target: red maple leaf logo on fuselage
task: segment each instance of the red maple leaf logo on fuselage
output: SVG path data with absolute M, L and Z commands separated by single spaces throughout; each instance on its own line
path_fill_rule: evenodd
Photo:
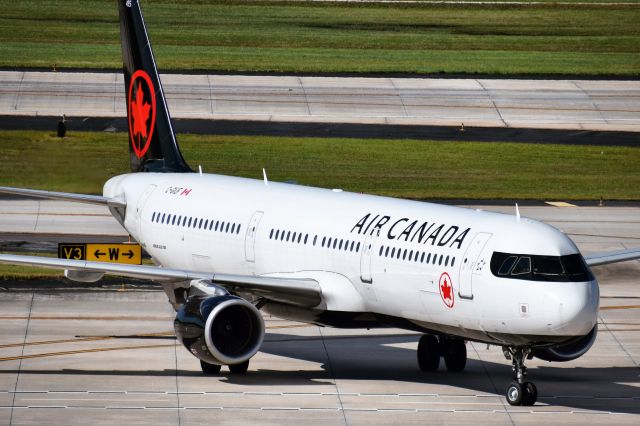
M 439 282 L 439 288 L 441 297 L 444 303 L 448 308 L 452 308 L 454 304 L 453 286 L 451 283 L 451 279 L 448 273 L 444 272 L 441 276 Z

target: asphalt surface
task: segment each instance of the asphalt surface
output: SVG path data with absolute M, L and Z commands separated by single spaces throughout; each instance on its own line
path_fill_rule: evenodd
M 395 329 L 369 331 L 328 329 L 266 317 L 267 335 L 261 351 L 253 358 L 247 376 L 233 376 L 224 369 L 219 376 L 202 376 L 197 360 L 175 340 L 172 325 L 173 313 L 162 291 L 115 282 L 92 289 L 31 283 L 0 283 L 0 359 L 0 424 L 146 424 L 169 425 L 212 424 L 324 424 L 328 425 L 421 424 L 634 424 L 640 423 L 640 296 L 637 285 L 640 261 L 593 268 L 601 287 L 599 333 L 595 346 L 584 356 L 569 363 L 549 363 L 535 359 L 528 361 L 529 377 L 539 388 L 539 402 L 533 407 L 510 407 L 502 395 L 511 378 L 511 367 L 497 347 L 468 343 L 469 360 L 465 372 L 453 374 L 442 370 L 432 374 L 420 373 L 414 356 L 419 335 Z M 640 207 L 562 207 L 537 205 L 520 207 L 522 215 L 540 219 L 565 230 L 585 253 L 640 246 Z M 115 234 L 83 238 L 120 238 L 115 221 L 92 206 L 66 204 L 66 217 L 59 202 L 41 202 L 40 211 L 54 213 L 43 226 L 51 232 L 41 239 L 60 242 L 60 235 L 74 231 L 74 241 L 82 239 L 84 230 L 68 223 L 70 217 Z M 33 224 L 38 214 L 33 200 L 1 200 L 0 205 L 0 242 L 22 240 L 37 245 Z M 512 206 L 468 206 L 511 213 Z
M 580 80 L 517 80 L 483 79 L 383 78 L 232 75 L 164 74 L 162 78 L 170 110 L 174 118 L 277 122 L 282 123 L 332 123 L 451 127 L 534 128 L 570 130 L 640 132 L 640 81 Z M 0 115 L 33 116 L 112 117 L 126 117 L 124 79 L 120 73 L 96 73 L 0 71 Z

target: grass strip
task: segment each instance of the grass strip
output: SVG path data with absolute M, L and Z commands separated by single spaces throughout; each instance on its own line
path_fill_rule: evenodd
M 640 3 L 608 5 L 560 4 L 481 4 L 477 5 L 337 3 L 172 0 L 144 1 L 143 8 L 161 70 L 205 70 L 226 72 L 397 73 L 542 74 L 640 76 Z M 115 4 L 103 0 L 21 1 L 0 0 L 0 67 L 58 67 L 119 69 L 121 65 L 118 17 Z
M 627 147 L 552 145 L 494 142 L 445 142 L 441 141 L 233 136 L 178 135 L 186 161 L 195 169 L 201 164 L 205 173 L 216 173 L 261 179 L 263 166 L 272 182 L 292 180 L 301 184 L 413 199 L 485 199 L 596 200 L 640 200 L 640 149 Z M 101 193 L 103 183 L 111 176 L 128 172 L 128 151 L 126 133 L 72 132 L 66 139 L 56 138 L 53 132 L 19 131 L 0 131 L 0 185 L 37 188 L 84 193 Z

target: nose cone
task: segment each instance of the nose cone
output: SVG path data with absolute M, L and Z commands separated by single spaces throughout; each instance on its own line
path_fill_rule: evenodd
M 555 310 L 555 315 L 556 321 L 550 325 L 554 334 L 560 335 L 573 336 L 584 335 L 590 332 L 597 322 L 597 318 L 599 305 L 599 289 L 597 281 L 595 279 L 591 281 L 579 283 L 558 283 L 558 286 L 564 287 L 559 291 L 555 291 L 546 298 L 549 307 Z

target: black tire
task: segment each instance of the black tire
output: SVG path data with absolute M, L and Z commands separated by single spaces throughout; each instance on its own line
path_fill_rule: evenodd
M 203 361 L 200 361 L 201 368 L 204 374 L 209 375 L 216 375 L 220 372 L 221 368 L 221 365 L 207 363 Z
M 438 369 L 440 361 L 440 346 L 436 336 L 430 335 L 423 335 L 420 339 L 417 352 L 418 365 L 421 371 L 433 372 Z
M 228 366 L 229 369 L 232 374 L 244 374 L 247 372 L 249 364 L 249 360 L 239 364 L 233 364 Z
M 506 391 L 506 398 L 509 404 L 513 406 L 519 406 L 522 404 L 523 392 L 522 386 L 516 382 L 512 382 L 508 387 Z
M 446 341 L 445 341 L 443 358 L 444 357 L 445 364 L 448 370 L 452 372 L 459 372 L 464 370 L 467 362 L 467 352 L 464 340 L 458 339 L 451 339 Z
M 538 393 L 537 388 L 534 383 L 529 382 L 525 382 L 522 387 L 523 387 L 522 406 L 533 406 L 537 400 Z

